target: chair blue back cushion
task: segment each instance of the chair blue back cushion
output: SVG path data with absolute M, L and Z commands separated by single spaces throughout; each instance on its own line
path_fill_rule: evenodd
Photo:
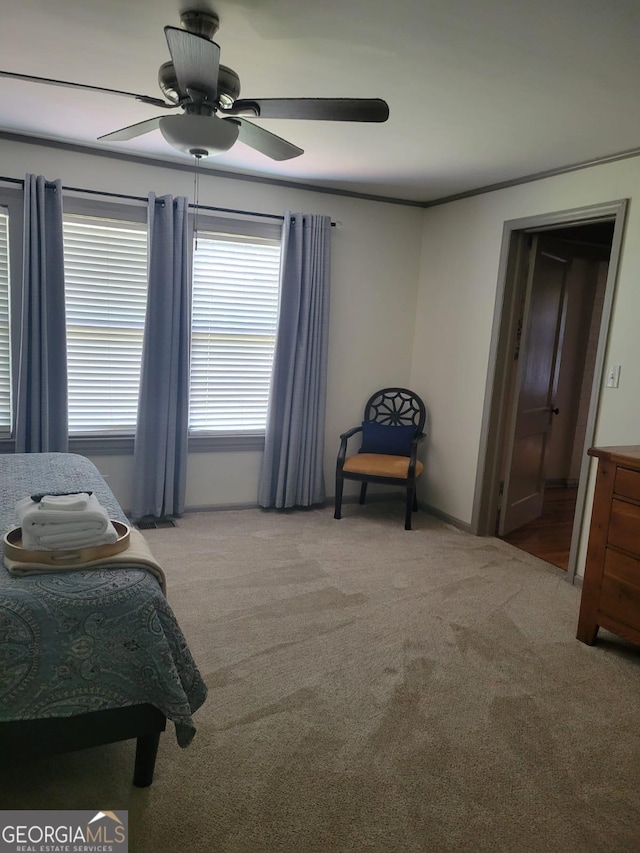
M 411 455 L 411 444 L 416 435 L 416 427 L 412 425 L 391 425 L 383 424 L 373 421 L 362 421 L 362 443 L 359 453 L 370 453 L 407 456 Z

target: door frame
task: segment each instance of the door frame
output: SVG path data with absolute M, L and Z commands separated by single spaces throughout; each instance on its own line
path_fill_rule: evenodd
M 572 584 L 576 575 L 577 560 L 584 518 L 590 459 L 585 453 L 594 441 L 596 419 L 604 373 L 604 362 L 628 204 L 627 198 L 610 202 L 505 221 L 503 231 L 483 411 L 471 528 L 476 535 L 494 535 L 499 499 L 502 451 L 509 419 L 506 404 L 513 349 L 518 301 L 528 257 L 528 234 L 533 231 L 553 231 L 563 226 L 589 224 L 604 220 L 615 221 L 595 362 L 595 367 L 588 414 L 567 574 L 567 580 Z

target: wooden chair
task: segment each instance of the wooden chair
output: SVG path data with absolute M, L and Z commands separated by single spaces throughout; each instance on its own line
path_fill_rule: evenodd
M 426 408 L 420 397 L 409 389 L 392 387 L 380 390 L 370 397 L 365 406 L 363 425 L 351 429 L 341 435 L 341 443 L 337 459 L 334 518 L 340 519 L 344 479 L 361 481 L 360 504 L 365 504 L 367 486 L 369 482 L 403 486 L 406 490 L 405 530 L 410 530 L 412 511 L 417 510 L 415 485 L 425 466 L 417 459 L 418 446 L 426 437 L 423 431 L 426 418 Z M 362 446 L 357 454 L 346 456 L 348 439 L 362 432 Z

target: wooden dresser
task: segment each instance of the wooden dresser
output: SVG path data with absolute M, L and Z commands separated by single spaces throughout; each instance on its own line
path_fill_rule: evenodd
M 640 644 L 640 446 L 591 448 L 587 453 L 599 459 L 577 635 L 578 639 L 591 646 L 595 641 L 600 626 L 632 642 Z

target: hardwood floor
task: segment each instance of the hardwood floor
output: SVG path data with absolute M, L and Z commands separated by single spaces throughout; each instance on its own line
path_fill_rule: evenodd
M 554 488 L 546 489 L 541 517 L 502 537 L 505 541 L 562 569 L 567 570 L 577 493 L 577 488 Z

